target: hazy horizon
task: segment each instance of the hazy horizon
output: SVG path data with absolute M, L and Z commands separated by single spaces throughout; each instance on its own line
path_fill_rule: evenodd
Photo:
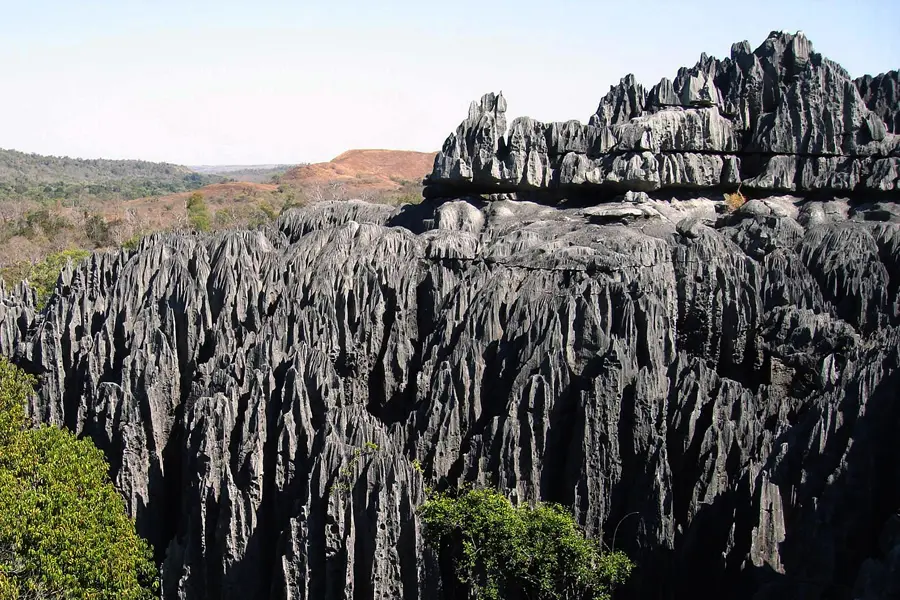
M 771 30 L 804 31 L 819 52 L 843 65 L 854 77 L 900 68 L 900 42 L 894 28 L 900 20 L 900 3 L 881 1 L 852 3 L 803 1 L 786 6 L 769 0 L 752 5 L 699 2 L 645 2 L 636 11 L 621 3 L 557 2 L 549 5 L 532 1 L 481 3 L 462 0 L 449 9 L 404 1 L 371 5 L 353 1 L 304 6 L 263 0 L 248 8 L 237 2 L 195 1 L 187 8 L 173 1 L 120 3 L 89 1 L 76 4 L 43 0 L 10 7 L 0 25 L 0 66 L 8 88 L 0 101 L 0 147 L 32 153 L 85 158 L 138 159 L 193 165 L 291 164 L 326 161 L 353 147 L 434 151 L 466 115 L 469 102 L 490 91 L 504 91 L 511 118 L 525 114 L 544 121 L 588 119 L 602 96 L 622 77 L 631 72 L 647 87 L 696 62 L 702 52 L 727 57 L 732 43 L 747 39 L 755 49 Z

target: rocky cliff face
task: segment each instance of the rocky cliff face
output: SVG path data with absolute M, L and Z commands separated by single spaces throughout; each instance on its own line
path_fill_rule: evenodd
M 471 106 L 468 117 L 446 141 L 430 178 L 430 196 L 452 196 L 462 189 L 519 193 L 519 197 L 553 201 L 578 195 L 619 194 L 628 190 L 742 190 L 757 193 L 871 193 L 897 190 L 900 176 L 900 138 L 897 134 L 897 73 L 853 81 L 842 67 L 816 53 L 803 34 L 774 33 L 754 52 L 746 42 L 733 45 L 730 58 L 721 61 L 704 55 L 694 67 L 680 69 L 674 81 L 664 79 L 647 91 L 629 74 L 605 96 L 586 126 L 576 121 L 545 124 L 529 118 L 515 119 L 507 132 L 505 98 L 489 94 Z
M 896 134 L 900 133 L 900 72 L 895 70 L 873 77 L 868 75 L 858 78 L 855 82 L 858 89 L 868 108 L 885 121 L 887 131 Z
M 900 586 L 900 435 L 900 212 L 895 189 L 865 198 L 766 196 L 727 214 L 721 203 L 722 176 L 694 197 L 629 192 L 609 202 L 551 205 L 478 196 L 477 191 L 527 189 L 506 176 L 506 149 L 552 139 L 586 161 L 602 134 L 617 145 L 632 134 L 652 157 L 691 156 L 744 163 L 746 151 L 763 140 L 801 170 L 820 151 L 872 170 L 893 140 L 839 67 L 815 55 L 801 38 L 775 36 L 754 53 L 736 48 L 742 62 L 709 60 L 645 94 L 630 78 L 609 94 L 588 126 L 516 125 L 506 140 L 502 97 L 486 96 L 444 148 L 431 180 L 469 193 L 398 209 L 359 202 L 325 203 L 289 212 L 269 229 L 211 235 L 154 234 L 133 251 L 95 255 L 81 267 L 65 269 L 48 307 L 39 313 L 28 289 L 0 290 L 0 351 L 41 378 L 32 414 L 93 438 L 111 460 L 111 475 L 163 565 L 165 598 L 417 599 L 441 597 L 441 573 L 434 556 L 423 544 L 416 512 L 428 486 L 497 485 L 517 500 L 564 502 L 591 534 L 627 551 L 640 566 L 621 598 L 887 598 Z M 842 125 L 818 111 L 815 90 L 843 90 Z M 524 165 L 562 165 L 558 155 L 533 146 Z M 557 193 L 554 176 L 528 189 Z M 593 189 L 603 198 L 610 188 L 602 177 Z M 809 135 L 784 138 L 798 126 Z

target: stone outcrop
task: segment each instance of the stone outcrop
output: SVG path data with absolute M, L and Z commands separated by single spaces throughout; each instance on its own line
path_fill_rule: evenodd
M 634 192 L 616 202 L 580 209 L 560 209 L 524 202 L 449 201 L 399 209 L 356 202 L 325 204 L 286 214 L 273 229 L 202 236 L 171 234 L 150 236 L 134 251 L 94 255 L 85 265 L 64 270 L 49 306 L 39 314 L 26 287 L 0 292 L 0 349 L 41 378 L 33 415 L 90 436 L 110 457 L 113 479 L 163 564 L 165 598 L 440 598 L 441 572 L 423 541 L 416 511 L 426 488 L 474 483 L 500 486 L 519 501 L 547 500 L 569 505 L 591 534 L 627 551 L 641 566 L 622 598 L 824 598 L 882 583 L 888 571 L 877 539 L 900 503 L 897 423 L 900 418 L 900 216 L 893 205 L 862 206 L 779 197 L 750 201 L 733 214 L 718 215 L 712 200 L 662 201 Z
M 858 78 L 855 82 L 861 96 L 870 110 L 879 116 L 885 123 L 887 131 L 896 134 L 900 134 L 900 72 L 895 70 L 873 77 L 868 75 Z
M 900 216 L 894 135 L 884 123 L 889 84 L 853 83 L 840 67 L 815 54 L 802 36 L 774 35 L 754 53 L 743 43 L 723 62 L 708 57 L 645 92 L 630 76 L 611 90 L 587 125 L 516 120 L 507 130 L 503 97 L 485 95 L 436 159 L 431 200 L 400 208 L 356 202 L 323 203 L 287 212 L 271 227 L 206 235 L 174 233 L 150 235 L 136 249 L 94 254 L 86 263 L 64 268 L 48 306 L 39 310 L 29 287 L 0 288 L 0 352 L 39 377 L 40 388 L 29 409 L 37 420 L 62 425 L 94 440 L 110 460 L 111 476 L 162 566 L 164 599 L 440 599 L 445 573 L 423 540 L 417 512 L 427 491 L 469 484 L 497 486 L 517 502 L 548 501 L 565 504 L 592 536 L 629 553 L 639 568 L 617 599 L 887 599 L 900 590 L 900 435 Z M 731 212 L 723 210 L 721 190 L 739 186 L 758 195 Z M 605 202 L 546 203 L 579 191 L 604 195 Z
M 647 92 L 631 74 L 612 87 L 586 125 L 573 121 L 545 124 L 526 117 L 513 120 L 507 131 L 505 98 L 490 93 L 471 106 L 468 118 L 449 136 L 435 161 L 428 192 L 432 197 L 495 192 L 518 193 L 519 197 L 550 201 L 588 196 L 592 200 L 630 190 L 704 191 L 741 189 L 752 193 L 841 194 L 894 191 L 900 184 L 900 146 L 896 73 L 853 81 L 841 66 L 817 54 L 803 34 L 774 33 L 754 52 L 746 42 L 733 45 L 730 58 L 721 61 L 704 55 L 694 67 L 681 69 L 674 80 L 664 79 Z

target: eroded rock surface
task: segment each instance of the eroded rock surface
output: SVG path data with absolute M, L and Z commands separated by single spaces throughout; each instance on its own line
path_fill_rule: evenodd
M 631 194 L 605 206 L 565 210 L 523 202 L 450 201 L 397 210 L 355 202 L 328 204 L 286 214 L 273 229 L 202 236 L 172 234 L 147 237 L 136 251 L 94 255 L 83 267 L 65 270 L 46 312 L 37 313 L 25 287 L 0 293 L 0 346 L 42 381 L 33 414 L 92 437 L 111 459 L 113 479 L 163 562 L 165 598 L 434 598 L 441 588 L 439 569 L 423 544 L 416 512 L 426 487 L 474 482 L 500 486 L 518 500 L 564 502 L 594 536 L 628 551 L 641 567 L 622 598 L 840 597 L 886 578 L 879 536 L 900 503 L 897 424 L 900 417 L 900 231 L 896 218 L 871 220 L 883 207 L 776 197 L 750 202 L 732 215 L 718 215 L 712 200 L 677 201 Z
M 887 131 L 900 135 L 900 72 L 895 70 L 873 77 L 868 75 L 858 78 L 855 82 L 860 93 L 869 108 L 885 122 Z
M 48 307 L 39 311 L 30 288 L 0 289 L 0 351 L 41 379 L 30 413 L 92 438 L 109 458 L 113 480 L 162 565 L 165 599 L 441 599 L 441 567 L 423 541 L 416 511 L 428 489 L 471 484 L 498 486 L 518 502 L 563 502 L 594 537 L 625 551 L 639 564 L 634 579 L 616 598 L 878 599 L 895 597 L 900 584 L 900 238 L 895 73 L 854 82 L 840 67 L 815 53 L 802 35 L 773 34 L 758 50 L 736 44 L 729 60 L 709 58 L 646 91 L 630 76 L 611 90 L 587 125 L 517 120 L 507 129 L 503 97 L 482 97 L 436 159 L 430 201 L 401 209 L 358 202 L 324 203 L 288 212 L 268 229 L 210 235 L 156 234 L 132 251 L 94 254 L 85 264 L 64 269 Z M 740 186 L 754 197 L 731 213 L 724 209 L 721 192 Z
M 513 120 L 507 131 L 505 98 L 490 93 L 471 106 L 468 118 L 446 140 L 429 181 L 429 194 L 434 197 L 495 190 L 520 193 L 521 197 L 549 201 L 581 195 L 618 194 L 628 190 L 742 190 L 763 193 L 852 193 L 893 191 L 900 185 L 900 139 L 898 135 L 898 88 L 896 72 L 853 80 L 841 66 L 816 53 L 804 35 L 775 32 L 753 52 L 747 42 L 732 45 L 731 56 L 723 61 L 704 55 L 694 67 L 680 69 L 674 80 L 664 79 L 647 91 L 630 74 L 612 87 L 586 125 L 573 121 L 545 124 L 526 117 Z

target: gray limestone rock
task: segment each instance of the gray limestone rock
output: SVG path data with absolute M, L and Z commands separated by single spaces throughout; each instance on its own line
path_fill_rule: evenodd
M 856 588 L 868 598 L 888 597 L 896 584 L 896 531 L 889 520 L 898 508 L 900 390 L 900 223 L 864 217 L 883 209 L 778 196 L 750 201 L 732 215 L 715 217 L 716 201 L 704 198 L 661 200 L 632 190 L 614 204 L 566 209 L 510 200 L 430 202 L 403 210 L 360 203 L 325 203 L 286 213 L 272 229 L 211 235 L 157 234 L 132 251 L 95 255 L 79 268 L 66 268 L 46 309 L 38 313 L 28 288 L 0 289 L 0 350 L 41 379 L 32 414 L 92 438 L 110 459 L 112 478 L 162 564 L 165 599 L 242 598 L 440 598 L 443 578 L 435 556 L 424 544 L 416 511 L 429 487 L 497 485 L 518 502 L 553 501 L 569 506 L 591 535 L 630 553 L 640 570 L 617 598 L 830 598 Z
M 517 119 L 509 131 L 505 131 L 504 104 L 490 93 L 474 104 L 468 119 L 449 137 L 429 179 L 429 197 L 451 196 L 465 190 L 475 193 L 527 192 L 529 197 L 551 203 L 573 195 L 592 196 L 597 202 L 628 188 L 644 190 L 733 190 L 738 186 L 763 193 L 788 192 L 803 194 L 889 192 L 899 188 L 896 160 L 900 155 L 900 136 L 897 131 L 898 91 L 896 72 L 853 80 L 841 66 L 818 54 L 804 35 L 774 32 L 753 52 L 747 42 L 733 45 L 730 59 L 720 60 L 704 55 L 693 68 L 682 68 L 673 82 L 665 78 L 647 93 L 631 74 L 621 80 L 603 99 L 586 126 L 574 121 L 544 124 L 528 118 Z
M 516 119 L 507 127 L 505 98 L 490 93 L 476 103 L 436 157 L 425 203 L 397 208 L 356 201 L 320 203 L 283 214 L 274 226 L 206 235 L 171 233 L 149 236 L 135 250 L 103 253 L 62 271 L 54 295 L 41 311 L 29 287 L 0 288 L 0 352 L 39 378 L 40 390 L 28 408 L 34 418 L 90 437 L 109 458 L 111 478 L 161 565 L 165 600 L 445 598 L 446 572 L 424 540 L 417 511 L 430 489 L 495 485 L 516 502 L 548 501 L 566 505 L 590 536 L 631 555 L 639 569 L 617 598 L 666 599 L 896 598 L 900 585 L 900 435 L 900 224 L 896 73 L 852 81 L 841 67 L 816 53 L 804 36 L 773 32 L 758 49 L 736 43 L 725 61 L 707 56 L 646 92 L 630 75 L 614 85 L 587 124 Z M 750 200 L 729 213 L 722 191 L 746 190 Z
M 884 122 L 887 132 L 900 134 L 900 72 L 894 70 L 874 77 L 866 75 L 855 80 L 855 84 L 862 98 L 870 110 L 874 113 Z

